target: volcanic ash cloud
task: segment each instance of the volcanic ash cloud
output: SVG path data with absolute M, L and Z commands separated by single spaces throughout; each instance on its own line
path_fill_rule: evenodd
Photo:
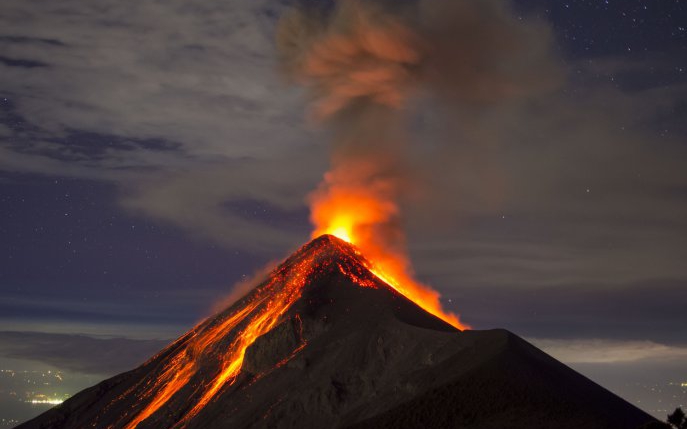
M 475 107 L 554 87 L 560 78 L 548 58 L 549 34 L 546 26 L 530 22 L 526 26 L 501 1 L 479 0 L 424 0 L 417 3 L 378 2 L 351 0 L 338 0 L 332 8 L 298 8 L 288 11 L 282 18 L 277 33 L 277 42 L 282 68 L 290 79 L 308 89 L 310 99 L 309 116 L 313 121 L 325 124 L 333 134 L 332 166 L 321 184 L 309 197 L 314 234 L 331 233 L 354 243 L 379 266 L 383 276 L 392 283 L 408 285 L 412 293 L 425 294 L 433 307 L 440 308 L 438 294 L 412 280 L 412 272 L 405 250 L 399 205 L 413 185 L 413 171 L 407 155 L 408 137 L 403 123 L 407 118 L 404 109 L 415 92 L 426 91 L 445 101 Z

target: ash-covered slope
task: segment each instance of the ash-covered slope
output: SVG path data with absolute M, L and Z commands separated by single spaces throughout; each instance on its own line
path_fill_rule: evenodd
M 85 391 L 18 428 L 348 428 L 460 428 L 634 428 L 654 419 L 505 330 L 461 332 L 429 314 L 371 274 L 363 257 L 349 244 L 330 236 L 323 236 L 307 244 L 276 269 L 267 280 L 229 308 L 194 328 L 139 368 L 109 379 Z

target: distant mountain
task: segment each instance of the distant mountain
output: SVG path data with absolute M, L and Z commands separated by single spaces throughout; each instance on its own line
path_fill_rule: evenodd
M 44 428 L 205 428 L 501 428 L 636 428 L 655 419 L 505 330 L 460 331 L 421 309 L 370 272 L 365 258 L 351 245 L 326 234 L 305 245 L 271 273 L 266 280 L 238 302 L 192 329 L 143 365 L 83 391 L 67 401 L 19 427 L 23 429 Z

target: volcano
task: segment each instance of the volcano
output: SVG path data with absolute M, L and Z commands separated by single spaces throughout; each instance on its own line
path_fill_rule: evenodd
M 422 309 L 372 273 L 369 263 L 355 246 L 325 234 L 299 249 L 242 299 L 193 328 L 140 367 L 107 380 L 76 395 L 18 428 L 139 428 L 361 428 L 636 428 L 655 419 L 544 353 L 506 330 L 461 330 Z

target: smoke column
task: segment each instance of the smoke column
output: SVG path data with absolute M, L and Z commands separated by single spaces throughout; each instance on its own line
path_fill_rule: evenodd
M 282 17 L 277 33 L 277 44 L 283 70 L 292 81 L 307 88 L 311 100 L 308 115 L 313 121 L 326 125 L 333 133 L 331 168 L 320 185 L 309 197 L 314 236 L 331 233 L 354 243 L 380 268 L 382 278 L 407 290 L 401 291 L 415 298 L 420 296 L 431 312 L 450 318 L 456 326 L 462 326 L 455 315 L 446 315 L 441 308 L 438 293 L 416 282 L 405 250 L 405 236 L 401 225 L 400 206 L 412 181 L 413 173 L 406 158 L 407 132 L 404 128 L 405 109 L 415 91 L 428 91 L 449 102 L 476 106 L 495 102 L 556 83 L 549 70 L 532 70 L 532 64 L 541 64 L 540 57 L 547 55 L 549 38 L 545 26 L 521 23 L 502 1 L 480 0 L 422 0 L 415 3 L 348 0 L 337 0 L 331 10 L 300 8 L 291 9 Z

